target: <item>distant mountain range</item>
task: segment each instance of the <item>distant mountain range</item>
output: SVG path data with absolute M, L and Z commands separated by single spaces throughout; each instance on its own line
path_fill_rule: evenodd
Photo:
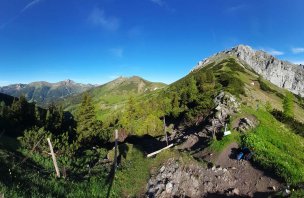
M 49 105 L 50 103 L 55 102 L 59 100 L 68 96 L 78 94 L 88 90 L 94 87 L 94 85 L 77 83 L 71 80 L 62 81 L 55 83 L 51 83 L 43 81 L 28 83 L 30 84 L 14 84 L 6 86 L 0 87 L 0 92 L 11 96 L 18 97 L 22 95 L 26 97 L 29 102 L 35 102 L 39 105 L 44 107 Z

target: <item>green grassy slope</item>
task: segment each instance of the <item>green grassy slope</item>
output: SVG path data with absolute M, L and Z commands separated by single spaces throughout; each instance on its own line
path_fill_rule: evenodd
M 304 182 L 304 138 L 296 134 L 290 129 L 283 124 L 278 121 L 269 113 L 264 110 L 260 110 L 256 111 L 251 109 L 244 110 L 254 115 L 259 119 L 260 125 L 255 129 L 251 132 L 246 135 L 243 139 L 243 143 L 250 147 L 250 148 L 254 148 L 255 155 L 254 160 L 264 167 L 270 170 L 273 170 L 286 181 L 293 184 Z
M 83 94 L 89 94 L 92 98 L 96 108 L 98 119 L 102 120 L 113 111 L 120 108 L 125 101 L 131 96 L 139 96 L 144 94 L 148 94 L 162 88 L 167 86 L 163 83 L 151 82 L 136 76 L 128 78 L 121 77 L 103 85 L 96 87 L 81 94 L 74 96 L 66 98 L 64 102 L 62 103 L 65 109 L 70 112 L 75 113 L 75 111 L 80 104 L 83 96 Z

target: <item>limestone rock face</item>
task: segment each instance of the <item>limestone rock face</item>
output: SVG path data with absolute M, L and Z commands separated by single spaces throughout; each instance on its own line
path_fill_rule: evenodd
M 282 88 L 284 88 L 294 93 L 299 95 L 304 96 L 304 71 L 303 66 L 290 63 L 291 62 L 280 60 L 269 54 L 263 51 L 259 50 L 255 50 L 248 46 L 243 45 L 239 45 L 229 50 L 221 52 L 216 54 L 209 58 L 199 62 L 197 66 L 193 70 L 199 69 L 212 62 L 218 60 L 228 57 L 232 56 L 236 58 L 242 63 L 244 63 L 254 70 L 257 73 L 263 76 L 267 80 L 276 85 Z

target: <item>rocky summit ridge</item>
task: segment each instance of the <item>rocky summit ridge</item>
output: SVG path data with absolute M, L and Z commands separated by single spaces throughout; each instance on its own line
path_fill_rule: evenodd
M 294 93 L 299 95 L 304 96 L 304 70 L 303 66 L 291 63 L 290 62 L 281 60 L 268 53 L 261 50 L 255 50 L 249 46 L 245 45 L 239 45 L 229 50 L 222 51 L 210 57 L 199 62 L 192 71 L 199 69 L 213 62 L 219 61 L 229 57 L 234 57 L 242 63 L 242 65 L 248 66 L 250 68 L 267 80 L 279 87 L 284 88 Z

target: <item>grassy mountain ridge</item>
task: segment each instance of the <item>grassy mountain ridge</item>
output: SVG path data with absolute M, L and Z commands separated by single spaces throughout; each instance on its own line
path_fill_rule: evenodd
M 130 77 L 120 77 L 103 85 L 96 87 L 85 92 L 81 94 L 65 98 L 63 102 L 61 103 L 67 111 L 75 112 L 75 109 L 80 105 L 82 98 L 84 94 L 89 94 L 92 98 L 98 114 L 99 118 L 105 117 L 104 113 L 111 111 L 111 109 L 117 109 L 131 96 L 139 96 L 143 94 L 147 94 L 160 89 L 161 89 L 167 86 L 163 83 L 155 82 L 151 82 L 137 76 Z

